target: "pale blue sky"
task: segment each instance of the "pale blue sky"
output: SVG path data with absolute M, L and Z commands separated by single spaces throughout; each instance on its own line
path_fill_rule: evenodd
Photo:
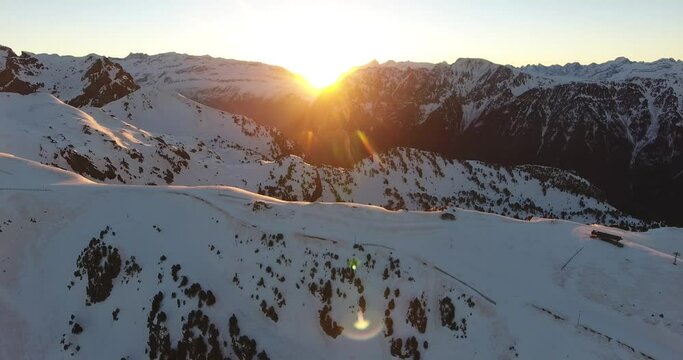
M 0 43 L 18 50 L 79 55 L 97 53 L 112 56 L 124 56 L 131 52 L 155 53 L 173 51 L 259 61 L 281 65 L 303 73 L 323 62 L 330 68 L 340 69 L 372 60 L 453 61 L 460 57 L 482 57 L 498 63 L 518 65 L 532 63 L 601 62 L 620 56 L 649 61 L 664 57 L 683 58 L 683 0 L 431 0 L 400 0 L 388 1 L 366 0 L 198 0 L 190 1 L 168 0 L 151 1 L 141 0 L 30 0 L 18 1 L 0 0 Z

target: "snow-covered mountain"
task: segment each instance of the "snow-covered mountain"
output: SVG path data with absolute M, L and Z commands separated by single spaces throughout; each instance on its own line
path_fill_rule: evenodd
M 614 123 L 631 144 L 630 154 L 634 159 L 661 135 L 656 131 L 672 122 L 678 124 L 683 103 L 683 62 L 665 59 L 652 63 L 638 63 L 620 59 L 602 64 L 554 66 L 528 66 L 520 68 L 498 65 L 482 59 L 459 59 L 453 64 L 398 63 L 394 62 L 368 64 L 345 78 L 339 85 L 318 97 L 308 124 L 312 130 L 324 131 L 326 126 L 340 128 L 350 123 L 364 131 L 387 133 L 393 137 L 389 142 L 393 144 L 412 142 L 444 152 L 457 150 L 458 136 L 470 135 L 475 129 L 494 121 L 491 114 L 513 106 L 528 118 L 506 120 L 507 132 L 520 128 L 536 129 L 528 117 L 541 115 L 545 122 L 556 123 L 555 115 L 571 112 L 567 115 L 575 122 L 585 119 L 577 113 L 586 102 L 590 104 L 594 113 L 589 121 L 590 129 Z M 519 102 L 526 97 L 537 101 L 532 104 Z M 414 139 L 413 131 L 417 131 L 426 139 Z M 570 124 L 550 124 L 568 130 Z M 540 113 L 532 105 L 543 107 L 544 113 Z M 553 94 L 542 98 L 537 97 L 544 93 Z M 445 141 L 433 141 L 435 135 Z M 381 146 L 383 136 L 377 136 Z M 546 140 L 544 132 L 539 140 Z
M 181 93 L 208 101 L 216 97 L 246 97 L 250 96 L 266 98 L 272 98 L 287 95 L 298 96 L 311 99 L 313 94 L 304 90 L 302 80 L 296 75 L 281 67 L 261 63 L 219 58 L 208 56 L 196 56 L 174 53 L 166 53 L 157 55 L 131 54 L 125 58 L 114 60 L 130 72 L 139 85 L 165 87 Z
M 134 91 L 140 87 L 153 87 L 180 94 L 197 101 L 222 109 L 229 108 L 230 112 L 251 116 L 258 114 L 260 122 L 279 121 L 285 116 L 295 116 L 287 113 L 296 110 L 301 116 L 315 96 L 317 91 L 311 88 L 302 77 L 281 67 L 261 63 L 174 53 L 167 53 L 155 55 L 131 54 L 124 58 L 110 58 L 94 54 L 81 57 L 23 52 L 19 56 L 10 48 L 0 45 L 0 92 L 12 92 L 24 94 L 39 92 L 49 93 L 63 101 L 77 107 L 88 106 L 100 107 Z
M 138 184 L 159 183 L 221 183 L 216 179 L 233 171 L 221 165 L 226 162 L 236 166 L 242 162 L 274 159 L 289 151 L 289 143 L 280 137 L 276 131 L 257 125 L 245 117 L 224 113 L 188 100 L 179 95 L 141 91 L 103 108 L 89 108 L 88 112 L 69 106 L 51 95 L 39 93 L 30 95 L 0 94 L 0 120 L 3 125 L 0 131 L 0 147 L 6 152 L 72 170 L 96 180 Z M 148 120 L 149 112 L 153 112 L 159 128 L 171 130 L 172 134 L 152 133 L 135 126 L 136 121 L 143 124 Z M 135 121 L 127 117 L 127 109 L 136 109 Z M 188 131 L 180 130 L 178 121 L 184 121 Z M 128 122 L 115 117 L 111 112 L 119 112 Z M 187 179 L 175 179 L 185 175 Z
M 77 57 L 42 54 L 34 54 L 26 52 L 17 55 L 9 48 L 0 45 L 0 92 L 11 92 L 23 94 L 38 92 L 50 93 L 67 103 L 76 107 L 87 106 L 101 107 L 107 103 L 120 98 L 134 91 L 139 88 L 131 76 L 118 64 L 112 62 L 109 58 L 92 54 L 85 57 Z
M 609 199 L 627 208 L 648 216 L 668 218 L 676 222 L 683 221 L 676 213 L 676 204 L 683 200 L 681 177 L 683 166 L 683 62 L 665 59 L 651 63 L 638 63 L 620 59 L 608 63 L 583 66 L 572 64 L 561 67 L 532 66 L 520 68 L 499 65 L 480 59 L 460 59 L 452 64 L 372 63 L 360 68 L 317 98 L 302 131 L 312 131 L 313 137 L 309 160 L 318 163 L 352 164 L 367 155 L 363 141 L 353 135 L 360 129 L 379 151 L 401 145 L 437 152 L 446 156 L 504 164 L 539 164 L 575 171 L 606 191 Z M 350 157 L 338 157 L 336 147 L 351 147 Z
M 641 229 L 649 224 L 623 213 L 606 202 L 601 191 L 586 181 L 566 171 L 537 166 L 499 167 L 475 161 L 452 161 L 430 152 L 400 148 L 366 159 L 351 169 L 310 165 L 300 157 L 291 154 L 291 143 L 277 131 L 256 124 L 246 117 L 226 113 L 192 101 L 180 95 L 152 88 L 144 88 L 101 108 L 76 109 L 47 94 L 0 94 L 0 151 L 74 171 L 93 180 L 124 184 L 229 185 L 287 200 L 360 202 L 397 210 L 444 210 L 462 207 L 525 219 L 532 217 L 547 217 Z
M 675 80 L 672 82 L 679 85 L 679 91 L 683 80 L 683 61 L 672 59 L 661 59 L 650 63 L 632 61 L 624 57 L 619 58 L 599 64 L 594 63 L 587 65 L 582 65 L 578 63 L 570 63 L 563 66 L 559 65 L 546 66 L 541 64 L 523 66 L 518 69 L 524 72 L 533 75 L 552 78 L 557 81 L 568 82 L 585 80 L 600 81 L 624 81 L 637 78 L 648 79 L 662 79 Z
M 303 155 L 308 163 L 352 167 L 375 151 L 384 152 L 397 147 L 437 152 L 444 158 L 471 159 L 506 165 L 536 164 L 573 171 L 605 191 L 608 200 L 619 207 L 651 219 L 681 222 L 675 205 L 683 200 L 683 97 L 681 93 L 682 62 L 663 59 L 653 63 L 638 63 L 620 59 L 605 64 L 515 67 L 498 65 L 482 59 L 460 59 L 453 64 L 401 63 L 367 64 L 345 78 L 339 85 L 315 97 L 297 76 L 280 67 L 257 63 L 172 53 L 156 55 L 133 54 L 121 60 L 94 55 L 78 57 L 23 53 L 19 57 L 7 48 L 0 48 L 0 91 L 50 93 L 62 101 L 81 108 L 98 123 L 103 113 L 91 107 L 105 107 L 107 112 L 128 125 L 115 124 L 115 129 L 132 125 L 145 132 L 172 137 L 171 146 L 192 148 L 201 154 L 206 144 L 213 149 L 191 172 L 196 181 L 225 184 L 224 169 L 212 170 L 213 163 L 220 164 L 227 155 L 250 163 L 262 156 L 270 162 L 288 154 Z M 102 157 L 91 176 L 99 180 L 114 176 L 117 181 L 175 182 L 187 159 L 181 155 L 149 155 L 160 160 L 138 174 L 118 174 L 108 152 L 91 150 Z M 265 145 L 248 142 L 238 145 L 257 155 L 238 154 L 216 136 L 249 132 L 231 130 L 238 121 L 247 124 L 245 118 L 231 114 L 246 114 L 261 124 L 275 125 L 281 133 L 263 128 Z M 273 193 L 285 198 L 310 198 L 314 195 L 292 190 L 285 194 L 280 189 Z M 160 100 L 154 109 L 144 104 L 159 96 L 170 99 L 176 97 L 179 102 Z M 189 99 L 223 110 L 225 114 L 197 105 L 181 104 Z M 299 173 L 318 179 L 313 167 L 306 164 Z M 131 146 L 142 154 L 155 148 L 140 144 Z M 211 119 L 193 118 L 194 111 L 209 113 Z M 274 186 L 260 180 L 261 193 Z M 162 169 L 166 156 L 172 169 Z M 175 93 L 179 92 L 187 98 L 181 101 Z M 33 151 L 23 155 L 35 160 Z M 134 113 L 126 108 L 138 104 Z M 228 129 L 220 129 L 227 118 Z M 173 121 L 156 121 L 159 116 Z
M 682 231 L 670 228 L 634 233 L 558 220 L 519 221 L 474 211 L 434 212 L 392 212 L 376 207 L 352 204 L 288 203 L 229 187 L 144 187 L 95 184 L 75 174 L 7 155 L 0 155 L 0 322 L 0 358 L 125 358 L 257 359 L 322 358 L 336 359 L 553 358 L 582 358 L 677 359 L 683 352 L 683 309 L 680 305 L 682 266 L 674 266 L 672 252 L 680 251 Z M 623 249 L 589 237 L 591 230 L 601 230 L 622 236 Z
M 282 126 L 286 123 L 292 122 L 303 116 L 314 97 L 315 93 L 301 77 L 281 67 L 261 63 L 174 53 L 166 53 L 157 55 L 131 54 L 124 59 L 113 59 L 131 73 L 139 86 L 152 86 L 179 93 L 187 97 L 216 108 L 258 119 L 261 124 Z

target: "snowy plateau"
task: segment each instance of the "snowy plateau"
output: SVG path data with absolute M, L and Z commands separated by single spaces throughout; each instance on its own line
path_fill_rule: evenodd
M 576 169 L 561 159 L 583 151 L 576 141 L 589 132 L 591 150 L 616 149 L 632 175 L 640 168 L 656 169 L 669 190 L 681 179 L 681 123 L 683 64 L 670 59 L 638 64 L 621 58 L 605 64 L 511 67 L 476 59 L 461 59 L 452 64 L 370 63 L 343 80 L 336 93 L 310 94 L 295 74 L 274 65 L 170 53 L 157 55 L 132 54 L 122 60 L 98 55 L 79 57 L 14 52 L 0 46 L 0 359 L 453 359 L 680 359 L 683 355 L 683 268 L 677 255 L 683 248 L 683 229 L 665 225 L 668 219 L 641 216 L 646 204 L 627 204 L 611 194 L 598 164 Z M 305 128 L 320 137 L 335 129 L 310 126 L 314 116 L 357 124 L 371 138 L 380 129 L 392 129 L 372 154 L 351 153 L 352 165 L 315 157 L 297 135 Z M 537 158 L 520 152 L 516 161 L 501 161 L 500 155 L 472 147 L 452 149 L 439 136 L 512 139 L 504 144 L 539 141 Z M 426 137 L 431 130 L 439 133 L 430 146 L 404 138 L 409 133 Z M 590 236 L 596 231 L 620 237 L 619 246 Z M 635 174 L 619 187 L 646 186 Z M 606 139 L 603 132 L 618 129 L 620 139 Z M 453 155 L 453 150 L 471 155 L 467 160 Z M 679 190 L 659 195 L 676 199 Z

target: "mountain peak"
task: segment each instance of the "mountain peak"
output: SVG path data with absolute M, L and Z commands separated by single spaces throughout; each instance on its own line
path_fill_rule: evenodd
M 621 56 L 616 58 L 611 62 L 620 63 L 624 63 L 628 64 L 632 63 L 632 61 L 626 57 Z
M 374 59 L 372 60 L 366 64 L 362 66 L 361 67 L 361 68 L 368 67 L 375 67 L 380 65 L 380 64 L 377 59 Z
M 140 59 L 144 58 L 149 57 L 149 55 L 141 52 L 139 53 L 130 52 L 124 59 L 131 59 L 140 58 Z
M 459 58 L 453 63 L 456 64 L 494 64 L 490 61 L 482 58 Z
M 388 60 L 384 63 L 380 64 L 380 66 L 390 67 L 394 67 L 402 69 L 417 69 L 421 68 L 425 69 L 429 69 L 433 68 L 436 64 L 425 62 L 401 61 Z
M 9 47 L 1 45 L 0 46 L 0 51 L 3 51 L 7 53 L 7 56 L 16 56 L 16 55 L 13 50 Z

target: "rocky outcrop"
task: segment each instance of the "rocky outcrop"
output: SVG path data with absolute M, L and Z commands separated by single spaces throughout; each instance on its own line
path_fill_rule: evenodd
M 17 56 L 9 47 L 0 46 L 0 57 L 5 56 L 4 63 L 4 69 L 0 69 L 0 92 L 9 92 L 18 93 L 23 95 L 36 92 L 43 84 L 33 84 L 19 78 L 21 69 L 27 69 L 28 72 L 32 73 L 31 68 L 37 71 L 43 68 L 36 58 L 31 57 L 28 53 L 22 52 L 21 56 Z
M 84 75 L 82 79 L 86 85 L 82 94 L 68 101 L 67 103 L 76 107 L 88 106 L 101 107 L 113 101 L 121 98 L 140 88 L 133 80 L 131 75 L 126 72 L 119 64 L 113 62 L 104 56 L 95 60 L 92 65 Z
M 70 105 L 78 107 L 88 106 L 99 107 L 123 97 L 139 88 L 132 76 L 128 73 L 118 64 L 105 57 L 93 55 L 81 58 L 62 57 L 54 55 L 34 54 L 23 52 L 18 57 L 9 47 L 0 47 L 0 65 L 0 78 L 0 92 L 12 92 L 24 95 L 37 92 L 49 92 Z

